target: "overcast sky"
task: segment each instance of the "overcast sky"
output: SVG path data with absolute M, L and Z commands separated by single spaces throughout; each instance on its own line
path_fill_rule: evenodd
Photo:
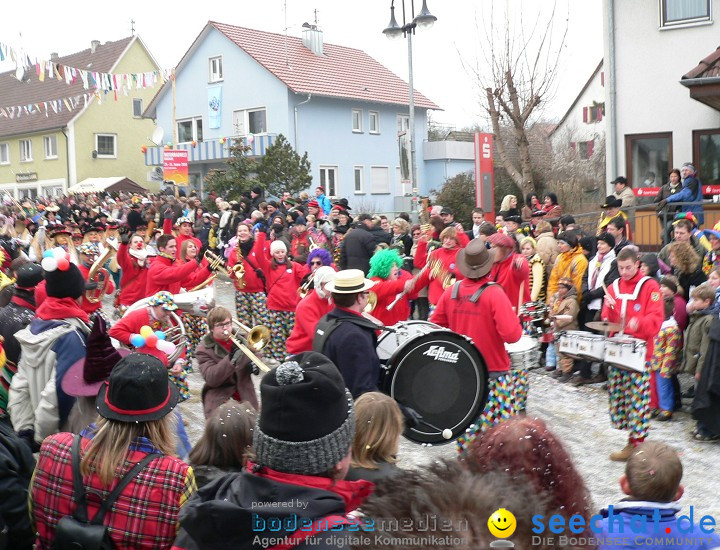
M 213 20 L 278 33 L 300 36 L 302 22 L 314 22 L 314 9 L 318 11 L 318 21 L 326 42 L 363 49 L 405 80 L 408 75 L 407 44 L 405 40 L 389 41 L 382 33 L 390 18 L 390 0 L 369 0 L 352 2 L 345 0 L 274 0 L 222 2 L 178 3 L 125 0 L 119 2 L 74 4 L 34 0 L 31 8 L 22 2 L 5 3 L 0 20 L 0 41 L 15 47 L 23 47 L 30 55 L 49 56 L 50 51 L 64 55 L 88 48 L 91 40 L 116 40 L 130 35 L 131 19 L 135 19 L 135 29 L 162 67 L 169 68 L 176 64 L 208 20 Z M 461 127 L 482 121 L 484 115 L 478 99 L 478 90 L 462 65 L 460 55 L 472 62 L 478 52 L 479 34 L 490 19 L 490 9 L 508 7 L 513 22 L 517 24 L 521 14 L 526 25 L 548 22 L 553 4 L 550 0 L 428 0 L 428 9 L 439 19 L 430 30 L 419 30 L 413 39 L 415 87 L 445 109 L 434 115 L 436 121 Z M 557 41 L 565 27 L 565 18 L 569 21 L 568 34 L 562 57 L 562 72 L 557 84 L 557 92 L 545 111 L 545 118 L 560 119 L 602 58 L 602 17 L 601 0 L 557 0 L 555 23 Z M 396 0 L 396 15 L 400 23 L 402 0 Z M 2 71 L 13 68 L 6 63 L 0 65 Z M 416 0 L 416 13 L 423 1 Z

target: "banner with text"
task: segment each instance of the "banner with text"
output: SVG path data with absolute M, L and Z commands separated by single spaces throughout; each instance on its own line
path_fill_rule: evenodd
M 168 149 L 163 152 L 163 176 L 165 181 L 171 181 L 180 186 L 187 186 L 189 181 L 188 172 L 188 150 L 172 150 Z

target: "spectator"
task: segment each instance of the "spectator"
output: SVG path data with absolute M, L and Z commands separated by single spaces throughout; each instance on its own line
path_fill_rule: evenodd
M 642 254 L 640 261 L 640 270 L 643 275 L 651 277 L 657 280 L 659 280 L 662 275 L 658 259 L 657 254 L 653 253 Z
M 484 213 L 483 209 L 478 207 L 472 210 L 472 222 L 473 224 L 470 230 L 466 232 L 468 239 L 471 240 L 480 236 L 480 227 L 485 223 L 484 218 Z
M 542 205 L 537 194 L 533 192 L 526 194 L 525 203 L 523 207 L 521 212 L 521 216 L 523 221 L 531 221 L 534 212 L 541 211 L 542 209 Z
M 325 194 L 325 189 L 321 186 L 315 187 L 315 199 L 318 203 L 319 207 L 321 208 L 324 215 L 328 215 L 332 207 L 331 201 Z
M 575 289 L 577 294 L 576 299 L 580 301 L 582 289 L 582 279 L 585 272 L 587 270 L 588 262 L 583 253 L 581 248 L 578 244 L 577 238 L 573 232 L 564 232 L 557 235 L 557 244 L 558 256 L 550 274 L 547 291 L 548 303 L 550 299 L 558 290 L 558 281 L 562 278 L 568 278 L 573 281 Z
M 550 300 L 550 315 L 551 323 L 556 341 L 559 337 L 559 331 L 578 330 L 578 319 L 579 307 L 574 283 L 570 278 L 562 277 L 557 283 L 557 290 Z M 568 355 L 556 352 L 556 345 L 551 341 L 546 351 L 546 370 L 555 370 L 556 365 L 560 367 L 557 371 L 557 377 L 560 383 L 566 383 L 572 378 L 574 367 L 574 359 Z
M 588 322 L 598 319 L 605 291 L 604 287 L 609 283 L 608 278 L 610 274 L 615 260 L 614 239 L 609 233 L 602 233 L 597 239 L 597 253 L 588 263 L 588 268 L 583 276 L 580 325 L 584 326 Z
M 614 250 L 616 257 L 621 250 L 632 243 L 628 238 L 626 233 L 627 223 L 622 216 L 611 219 L 607 225 L 607 233 L 613 236 L 616 244 Z
M 503 197 L 500 208 L 500 212 L 506 220 L 510 216 L 520 216 L 520 211 L 518 207 L 518 200 L 516 196 L 512 195 L 507 195 Z
M 688 302 L 692 289 L 707 281 L 706 275 L 702 271 L 700 258 L 691 245 L 687 242 L 674 242 L 668 245 L 669 263 L 673 269 L 673 273 L 678 279 L 679 285 L 684 298 Z
M 546 269 L 542 259 L 536 250 L 536 241 L 531 237 L 525 237 L 520 242 L 520 249 L 522 254 L 528 262 L 529 266 L 529 277 L 530 301 L 545 301 L 545 281 Z
M 397 248 L 400 255 L 407 264 L 408 259 L 411 259 L 411 251 L 413 244 L 412 236 L 409 233 L 409 223 L 405 220 L 399 217 L 392 221 L 392 234 L 393 232 L 391 243 L 393 247 Z
M 253 431 L 257 418 L 257 412 L 251 403 L 245 401 L 238 403 L 235 399 L 230 399 L 215 409 L 207 419 L 203 435 L 189 454 L 189 461 L 194 471 L 198 488 L 202 488 L 209 483 L 229 473 L 239 472 L 243 470 L 247 461 L 253 457 L 252 445 L 253 437 Z
M 668 244 L 672 238 L 672 229 L 671 220 L 674 219 L 675 213 L 681 208 L 680 206 L 668 205 L 666 199 L 681 190 L 681 171 L 675 168 L 669 172 L 669 181 L 662 186 L 654 201 L 657 204 L 656 209 L 659 222 L 660 222 L 663 244 Z M 660 206 L 661 201 L 665 201 L 665 206 Z
M 627 215 L 620 209 L 623 203 L 620 199 L 613 195 L 610 195 L 606 197 L 604 204 L 600 207 L 603 209 L 596 233 L 596 235 L 606 231 L 607 226 L 611 220 L 617 217 L 622 217 L 625 221 L 625 234 L 630 241 L 632 238 L 632 234 L 630 224 Z
M 654 342 L 654 353 L 650 362 L 651 374 L 651 396 L 650 400 L 651 418 L 655 418 L 660 421 L 666 421 L 671 420 L 676 403 L 675 386 L 679 387 L 676 375 L 677 371 L 680 366 L 680 357 L 682 346 L 682 334 L 673 315 L 674 301 L 672 297 L 665 297 L 664 302 L 664 309 L 665 319 Z
M 697 432 L 695 439 L 699 441 L 715 441 L 720 439 L 720 401 L 716 389 L 720 379 L 720 319 L 717 315 L 717 302 L 713 308 L 714 314 L 708 331 L 710 340 L 699 378 L 696 374 L 696 388 L 692 408 L 693 417 L 698 421 Z
M 372 227 L 372 216 L 366 213 L 362 213 L 359 217 L 356 227 L 345 235 L 341 252 L 340 269 L 361 269 L 366 275 L 370 268 L 369 261 L 375 250 L 377 243 L 371 231 Z
M 687 397 L 693 397 L 695 393 L 694 389 L 700 376 L 710 343 L 710 328 L 713 318 L 712 306 L 715 298 L 715 290 L 709 284 L 703 284 L 693 290 L 691 294 L 691 300 L 687 305 L 687 312 L 689 316 L 689 323 L 684 334 L 683 356 L 681 370 L 693 376 L 693 385 L 687 393 Z
M 555 263 L 558 253 L 557 242 L 554 235 L 551 224 L 544 220 L 537 224 L 536 229 L 536 249 L 544 264 L 546 269 L 546 279 L 548 279 L 551 271 Z
M 720 221 L 713 228 L 704 230 L 703 233 L 709 241 L 711 248 L 705 255 L 703 261 L 703 272 L 708 274 L 716 267 L 720 266 Z
M 621 208 L 630 211 L 636 206 L 636 198 L 630 185 L 625 177 L 620 176 L 611 182 L 614 186 L 614 191 L 613 195 L 617 198 L 621 200 Z
M 682 189 L 677 193 L 672 194 L 658 203 L 659 208 L 663 208 L 669 203 L 689 203 L 680 206 L 682 210 L 690 211 L 694 213 L 699 226 L 704 223 L 704 216 L 702 202 L 703 198 L 702 185 L 696 174 L 695 166 L 690 163 L 684 163 L 681 168 L 682 184 Z
M 543 202 L 543 208 L 542 208 L 546 215 L 546 220 L 552 223 L 556 223 L 562 215 L 562 209 L 558 202 L 557 196 L 554 192 L 549 192 L 544 195 Z
M 377 484 L 401 472 L 396 464 L 400 438 L 405 426 L 403 415 L 396 401 L 392 398 L 382 393 L 376 392 L 369 392 L 360 396 L 355 402 L 356 416 L 356 432 L 353 440 L 351 465 L 346 479 L 351 481 L 363 479 Z
M 672 297 L 674 302 L 673 316 L 678 323 L 680 330 L 684 332 L 688 325 L 688 314 L 686 310 L 687 302 L 679 291 L 677 279 L 674 275 L 666 275 L 659 280 L 661 293 L 663 297 Z

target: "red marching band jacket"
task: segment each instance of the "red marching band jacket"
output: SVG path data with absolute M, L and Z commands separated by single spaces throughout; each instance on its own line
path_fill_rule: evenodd
M 266 237 L 264 232 L 258 232 L 251 251 L 246 258 L 243 256 L 241 260 L 244 266 L 244 278 L 245 284 L 243 288 L 239 288 L 238 281 L 234 279 L 236 290 L 240 292 L 252 293 L 263 292 L 265 289 L 262 279 L 257 274 L 256 269 L 262 269 L 259 257 L 265 257 L 265 251 Z M 229 269 L 238 264 L 238 257 L 237 244 L 229 252 L 227 264 Z
M 267 306 L 269 310 L 278 311 L 294 311 L 300 300 L 298 290 L 304 277 L 309 271 L 308 266 L 299 264 L 288 259 L 285 264 L 277 265 L 265 254 L 258 254 L 259 267 L 265 274 L 267 285 Z
M 120 290 L 118 298 L 118 305 L 130 306 L 137 301 L 146 297 L 148 266 L 150 258 L 146 258 L 145 264 L 140 266 L 137 260 L 129 255 L 129 246 L 126 244 L 120 244 L 117 254 L 117 260 L 121 270 Z
M 452 277 L 457 281 L 465 278 L 457 269 L 456 260 L 457 254 L 461 247 L 456 247 L 452 249 L 448 249 L 441 247 L 434 250 L 428 254 L 427 249 L 428 242 L 420 240 L 418 244 L 416 254 L 414 260 L 414 266 L 420 270 L 427 264 L 431 264 L 419 276 L 415 286 L 416 291 L 429 285 L 428 294 L 430 304 L 437 304 L 444 290 L 444 283 L 447 278 L 448 283 Z M 433 262 L 441 262 L 442 267 L 436 275 L 433 267 Z

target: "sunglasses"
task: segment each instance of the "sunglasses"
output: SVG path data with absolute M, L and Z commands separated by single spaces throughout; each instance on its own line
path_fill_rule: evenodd
M 323 265 L 322 262 L 323 261 L 311 261 L 310 265 L 321 265 L 319 266 Z

